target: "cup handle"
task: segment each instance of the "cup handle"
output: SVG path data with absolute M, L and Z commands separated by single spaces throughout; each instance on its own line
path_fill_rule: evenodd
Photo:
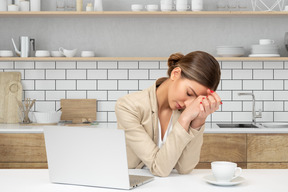
M 190 5 L 187 5 L 187 9 L 190 9 Z
M 64 54 L 64 53 L 63 49 L 64 50 L 61 46 L 59 49 L 59 52 L 62 54 Z
M 232 179 L 232 180 L 238 177 L 242 174 L 242 168 L 238 167 L 236 167 L 235 170 L 235 175 Z M 237 175 L 236 173 L 238 169 L 239 171 L 239 173 Z

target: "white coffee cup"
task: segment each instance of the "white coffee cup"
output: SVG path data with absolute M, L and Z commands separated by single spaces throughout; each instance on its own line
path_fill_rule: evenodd
M 158 11 L 159 7 L 157 4 L 149 4 L 145 6 L 146 10 L 149 11 Z
M 191 0 L 191 10 L 194 11 L 202 11 L 203 9 L 203 0 Z
M 35 57 L 50 57 L 50 51 L 46 50 L 36 50 L 35 55 Z
M 61 53 L 62 54 L 67 57 L 74 57 L 76 55 L 77 51 L 77 49 L 69 50 L 65 49 L 61 47 L 60 46 L 59 50 Z
M 8 4 L 8 11 L 19 11 L 19 6 L 14 4 L 10 4 L 9 6 Z
M 274 40 L 268 39 L 260 39 L 259 42 L 260 45 L 265 45 L 274 44 Z
M 242 169 L 239 167 L 237 167 L 237 164 L 232 162 L 224 161 L 215 161 L 211 163 L 212 172 L 214 177 L 215 177 L 216 181 L 221 182 L 229 182 L 234 179 L 240 176 L 242 172 Z M 238 171 L 238 174 L 235 173 Z
M 171 4 L 161 4 L 160 8 L 161 6 L 161 11 L 173 11 L 171 10 L 176 9 L 174 8 L 176 7 Z
M 30 2 L 28 1 L 20 1 L 20 11 L 29 11 L 30 9 Z
M 142 4 L 132 4 L 131 6 L 131 10 L 134 11 L 142 11 L 144 7 Z
M 82 51 L 81 53 L 81 57 L 94 57 L 95 55 L 94 51 Z
M 179 11 L 187 11 L 187 9 L 190 9 L 190 5 L 184 4 L 176 4 L 176 10 Z
M 288 11 L 288 5 L 286 5 L 284 9 L 284 11 Z

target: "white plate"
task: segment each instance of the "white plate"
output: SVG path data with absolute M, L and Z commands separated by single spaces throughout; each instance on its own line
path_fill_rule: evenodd
M 215 177 L 212 175 L 206 175 L 208 176 L 204 176 L 203 179 L 204 180 L 209 183 L 211 184 L 223 186 L 230 186 L 237 185 L 245 181 L 246 180 L 242 177 L 240 177 L 240 176 L 234 179 L 229 182 L 222 182 L 216 181 Z
M 278 54 L 250 54 L 249 57 L 280 57 L 280 55 Z

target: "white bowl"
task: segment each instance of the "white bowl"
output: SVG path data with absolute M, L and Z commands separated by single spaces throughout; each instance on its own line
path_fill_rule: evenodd
M 0 50 L 0 57 L 12 57 L 13 56 L 13 52 L 10 50 Z
M 50 52 L 47 50 L 37 50 L 35 54 L 36 57 L 50 57 Z
M 95 55 L 94 51 L 82 51 L 81 53 L 81 57 L 94 57 Z
M 47 124 L 50 123 L 57 123 L 61 120 L 60 119 L 62 113 L 61 111 L 55 112 L 57 111 L 48 111 L 46 112 L 34 112 L 34 115 L 37 123 Z
M 51 51 L 51 56 L 54 57 L 64 57 L 64 55 L 59 51 Z

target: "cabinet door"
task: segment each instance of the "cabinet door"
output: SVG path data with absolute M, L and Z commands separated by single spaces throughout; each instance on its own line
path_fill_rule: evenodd
M 45 145 L 44 138 L 44 134 L 0 134 L 0 164 L 2 168 L 33 168 L 35 164 L 35 168 L 47 168 L 47 162 Z
M 246 134 L 204 134 L 204 140 L 201 152 L 200 161 L 201 163 L 216 161 L 223 161 L 242 162 L 246 162 Z
M 288 134 L 248 134 L 247 137 L 247 163 L 252 162 L 256 163 L 263 162 L 272 162 L 281 163 L 288 162 Z

